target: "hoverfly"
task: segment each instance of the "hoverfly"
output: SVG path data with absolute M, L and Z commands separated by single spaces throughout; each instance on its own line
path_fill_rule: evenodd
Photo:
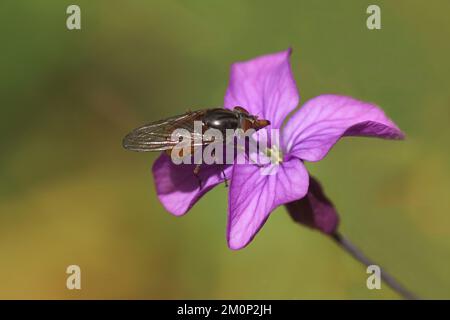
M 172 150 L 180 141 L 172 137 L 172 132 L 177 129 L 184 129 L 188 131 L 192 137 L 192 141 L 201 141 L 200 146 L 206 146 L 215 140 L 204 139 L 203 135 L 205 131 L 211 128 L 219 130 L 225 135 L 226 130 L 230 129 L 234 130 L 241 129 L 245 132 L 249 129 L 259 130 L 271 124 L 268 120 L 260 119 L 257 116 L 249 114 L 249 112 L 240 106 L 236 106 L 233 110 L 218 108 L 206 109 L 195 111 L 190 111 L 186 113 L 144 125 L 133 130 L 123 138 L 123 146 L 126 150 L 141 152 L 160 151 L 164 151 L 170 155 Z M 194 127 L 194 121 L 201 121 L 201 132 L 195 132 Z M 197 165 L 194 170 L 194 174 L 198 179 L 198 175 L 201 165 Z M 192 143 L 192 149 L 198 146 Z

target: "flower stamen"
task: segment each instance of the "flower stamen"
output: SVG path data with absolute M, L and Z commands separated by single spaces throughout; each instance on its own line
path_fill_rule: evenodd
M 281 150 L 277 145 L 274 145 L 270 148 L 266 148 L 266 155 L 271 159 L 271 163 L 279 165 L 277 164 L 279 164 L 283 162 L 283 154 Z

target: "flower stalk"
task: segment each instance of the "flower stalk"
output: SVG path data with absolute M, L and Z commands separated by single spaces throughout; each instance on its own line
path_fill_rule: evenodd
M 336 231 L 336 232 L 330 235 L 330 236 L 337 244 L 354 258 L 361 263 L 367 267 L 371 265 L 379 265 L 370 259 L 359 249 L 345 237 Z M 392 289 L 405 299 L 410 300 L 415 300 L 419 298 L 408 290 L 402 285 L 391 275 L 382 268 L 380 267 L 382 271 L 381 274 L 381 279 Z

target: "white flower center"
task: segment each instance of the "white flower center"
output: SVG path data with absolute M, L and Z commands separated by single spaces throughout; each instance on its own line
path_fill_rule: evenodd
M 282 149 L 279 149 L 277 145 L 274 145 L 270 148 L 268 148 L 264 151 L 266 151 L 266 155 L 271 159 L 271 163 L 275 164 L 279 164 L 283 162 L 283 154 L 281 150 Z

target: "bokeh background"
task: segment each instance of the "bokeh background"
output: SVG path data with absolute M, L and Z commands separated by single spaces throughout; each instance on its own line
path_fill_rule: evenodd
M 0 298 L 136 298 L 140 299 L 167 298 L 255 298 L 398 299 L 397 295 L 383 284 L 382 290 L 367 290 L 365 269 L 325 236 L 293 223 L 283 207 L 278 209 L 248 248 L 236 252 L 228 249 L 225 240 L 227 199 L 227 189 L 221 185 L 205 196 L 186 216 L 177 219 L 166 212 L 156 198 L 150 167 L 157 155 L 126 152 L 121 146 L 122 137 L 135 126 L 192 109 L 222 105 L 230 63 L 293 47 L 292 65 L 303 101 L 322 93 L 339 93 L 378 103 L 408 135 L 404 142 L 357 138 L 344 138 L 322 162 L 307 165 L 341 213 L 341 232 L 418 295 L 427 298 L 450 298 L 450 162 L 449 139 L 450 4 L 449 0 L 417 1 L 236 1 L 165 0 L 161 1 L 63 1 L 1 0 L 0 5 Z M 65 268 L 72 263 L 82 267 L 82 290 L 67 291 Z M 66 30 L 66 6 L 75 3 L 81 7 L 82 31 Z M 382 11 L 382 30 L 370 32 L 366 27 L 367 5 L 378 4 Z

